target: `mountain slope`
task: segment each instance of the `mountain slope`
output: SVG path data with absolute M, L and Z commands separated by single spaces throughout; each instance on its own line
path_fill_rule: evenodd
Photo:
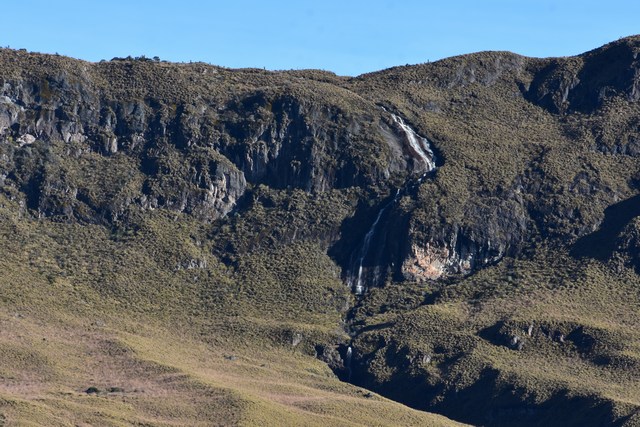
M 99 360 L 131 375 L 157 392 L 153 399 L 126 395 L 133 383 L 111 394 L 105 378 L 91 404 L 112 405 L 120 398 L 153 425 L 172 421 L 160 413 L 176 395 L 182 420 L 196 421 L 196 402 L 217 402 L 201 422 L 252 424 L 297 423 L 300 409 L 336 423 L 385 424 L 406 416 L 405 424 L 446 423 L 446 419 L 419 413 L 342 383 L 322 365 L 326 362 L 338 377 L 410 406 L 469 423 L 487 425 L 633 425 L 638 424 L 640 363 L 637 198 L 640 181 L 638 103 L 640 37 L 629 37 L 576 57 L 537 60 L 505 52 L 485 52 L 347 78 L 320 71 L 231 70 L 204 64 L 178 64 L 121 58 L 95 64 L 54 56 L 0 49 L 0 173 L 3 255 L 2 308 L 9 330 L 27 331 L 3 336 L 5 418 L 12 420 L 25 416 L 25 399 L 49 398 L 41 416 L 63 418 L 84 413 L 81 391 L 98 382 L 95 368 L 72 380 L 61 380 L 71 365 L 61 349 L 80 339 L 74 364 Z M 33 349 L 35 335 L 54 342 L 53 350 Z M 133 423 L 134 415 L 113 415 L 113 424 Z M 25 374 L 49 369 L 36 379 Z M 183 355 L 182 347 L 199 348 Z M 227 366 L 240 366 L 227 376 Z

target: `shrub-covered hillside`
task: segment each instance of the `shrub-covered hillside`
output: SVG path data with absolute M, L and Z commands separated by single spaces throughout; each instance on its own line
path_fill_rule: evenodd
M 640 37 L 629 37 L 575 57 L 536 59 L 505 52 L 485 52 L 347 78 L 316 70 L 278 72 L 128 59 L 93 64 L 64 57 L 0 49 L 0 324 L 0 424 L 199 425 L 446 425 L 458 422 L 480 425 L 638 425 L 640 421 L 640 160 Z

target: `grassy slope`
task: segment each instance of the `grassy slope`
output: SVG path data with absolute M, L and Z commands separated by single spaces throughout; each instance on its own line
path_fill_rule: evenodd
M 635 272 L 628 268 L 614 269 L 598 261 L 577 262 L 565 254 L 540 252 L 534 259 L 526 261 L 507 261 L 447 288 L 430 304 L 424 304 L 425 296 L 435 292 L 430 286 L 406 285 L 403 290 L 380 289 L 356 312 L 364 331 L 358 338 L 360 349 L 372 352 L 373 377 L 390 397 L 402 395 L 407 384 L 417 384 L 412 378 L 419 378 L 415 392 L 427 396 L 428 385 L 448 378 L 446 389 L 463 395 L 475 386 L 485 368 L 498 373 L 494 383 L 485 385 L 484 393 L 495 393 L 492 404 L 498 406 L 514 404 L 517 400 L 536 408 L 536 421 L 539 425 L 554 424 L 559 414 L 570 425 L 597 423 L 608 418 L 606 407 L 611 407 L 618 418 L 637 412 L 639 406 L 640 342 L 637 326 L 640 322 L 640 293 Z M 484 415 L 484 408 L 476 406 L 483 398 L 471 391 L 472 398 L 438 406 L 446 414 L 475 411 Z M 574 413 L 570 402 L 562 400 L 559 396 L 574 398 L 589 397 L 595 410 L 591 413 L 576 405 Z M 515 334 L 525 341 L 521 351 L 510 347 L 509 341 Z M 504 421 L 498 416 L 493 421 L 507 425 L 518 420 L 517 412 Z M 407 402 L 417 407 L 428 407 L 427 401 L 415 400 Z M 510 403 L 505 390 L 512 390 L 519 398 Z M 478 422 L 478 418 L 463 415 L 458 419 Z M 404 375 L 404 380 L 392 381 L 395 374 Z M 431 361 L 421 361 L 422 355 L 431 355 Z M 408 369 L 403 360 L 415 360 Z M 386 346 L 378 347 L 378 342 L 387 342 Z M 388 367 L 375 367 L 376 362 Z M 600 412 L 597 405 L 605 405 Z M 532 335 L 527 334 L 532 324 Z
M 156 217 L 139 237 L 117 242 L 101 227 L 51 223 L 18 217 L 19 208 L 3 197 L 1 215 L 2 278 L 0 282 L 0 413 L 7 425 L 397 425 L 453 425 L 445 418 L 415 411 L 376 395 L 366 396 L 362 389 L 339 382 L 325 364 L 309 356 L 304 342 L 294 349 L 282 336 L 293 329 L 307 336 L 336 334 L 337 313 L 304 317 L 304 307 L 290 314 L 273 310 L 287 298 L 275 302 L 254 288 L 252 297 L 232 296 L 240 306 L 221 311 L 234 303 L 225 301 L 213 315 L 209 311 L 220 302 L 212 302 L 207 287 L 223 287 L 225 268 L 211 260 L 206 270 L 175 274 L 163 257 L 196 250 L 180 240 L 166 238 L 191 223 Z M 86 394 L 88 387 L 97 387 L 99 394 Z M 200 278 L 201 284 L 189 283 L 191 279 Z M 275 315 L 265 317 L 262 309 Z
M 2 310 L 3 331 L 0 341 L 3 363 L 0 408 L 7 425 L 299 425 L 398 425 L 455 425 L 444 418 L 412 410 L 375 395 L 367 398 L 362 390 L 339 382 L 325 365 L 311 358 L 283 349 L 269 349 L 236 345 L 232 361 L 228 345 L 207 345 L 183 332 L 160 326 L 150 326 L 148 321 L 133 321 L 103 314 L 100 327 L 86 320 L 59 312 L 42 320 L 29 312 L 18 317 Z M 97 395 L 84 393 L 89 386 L 101 390 Z

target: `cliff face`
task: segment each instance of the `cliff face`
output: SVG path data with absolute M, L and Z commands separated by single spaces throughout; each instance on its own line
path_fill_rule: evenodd
M 413 205 L 408 212 L 396 208 L 387 223 L 405 222 L 404 229 L 395 228 L 392 238 L 404 241 L 395 248 L 393 274 L 411 280 L 430 280 L 453 274 L 464 274 L 520 251 L 523 242 L 535 235 L 559 233 L 569 238 L 591 231 L 600 219 L 582 209 L 594 192 L 608 204 L 623 196 L 624 189 L 607 188 L 596 169 L 571 158 L 568 171 L 559 170 L 550 148 L 517 130 L 498 129 L 487 139 L 481 126 L 507 102 L 495 96 L 511 91 L 509 107 L 516 106 L 524 111 L 508 111 L 508 121 L 525 120 L 528 108 L 543 121 L 550 119 L 526 103 L 542 106 L 558 116 L 559 121 L 549 122 L 545 137 L 566 141 L 593 140 L 593 147 L 605 153 L 635 155 L 633 114 L 611 106 L 620 100 L 634 102 L 636 44 L 620 43 L 567 60 L 531 60 L 504 54 L 455 58 L 429 66 L 393 70 L 349 80 L 335 78 L 331 83 L 304 76 L 248 71 L 230 71 L 203 65 L 182 66 L 132 61 L 90 64 L 58 58 L 3 51 L 4 63 L 14 67 L 2 80 L 0 130 L 3 139 L 4 185 L 24 193 L 27 206 L 42 216 L 63 216 L 93 222 L 118 219 L 132 203 L 145 209 L 167 208 L 211 221 L 228 215 L 247 190 L 247 184 L 262 184 L 274 189 L 299 189 L 312 193 L 348 188 L 373 189 L 382 195 L 413 184 L 423 169 L 420 156 L 412 146 L 407 131 L 419 138 L 442 132 L 431 146 L 443 156 L 432 155 L 445 168 L 420 188 L 404 195 Z M 425 203 L 425 198 L 445 198 L 447 190 L 462 194 L 447 203 L 451 212 L 442 212 L 442 205 Z M 390 101 L 411 91 L 416 98 L 434 98 L 424 106 L 404 99 L 395 106 Z M 88 171 L 101 174 L 100 190 L 91 187 Z M 613 140 L 609 137 L 611 121 L 624 122 Z M 360 221 L 372 223 L 377 213 L 368 211 Z M 458 130 L 456 122 L 471 114 L 471 119 Z M 447 92 L 455 95 L 444 105 L 438 105 Z M 120 173 L 111 174 L 111 164 L 121 164 Z M 570 194 L 561 201 L 551 200 L 564 191 Z M 496 162 L 483 170 L 479 163 Z M 388 270 L 391 265 L 377 265 L 378 270 Z M 490 182 L 496 178 L 506 178 L 505 182 Z M 508 148 L 499 144 L 509 138 Z M 558 176 L 570 171 L 574 177 Z M 97 170 L 91 163 L 103 163 Z
M 611 272 L 638 268 L 635 200 L 640 174 L 639 82 L 638 61 L 640 38 L 622 40 L 576 57 L 557 59 L 531 59 L 508 53 L 487 52 L 348 78 L 317 71 L 277 72 L 225 69 L 202 64 L 174 64 L 137 60 L 117 60 L 94 64 L 58 57 L 0 49 L 0 191 L 25 221 L 101 227 L 137 240 L 149 222 L 165 216 L 197 225 L 186 238 L 194 255 L 177 261 L 181 269 L 211 271 L 198 293 L 204 306 L 238 315 L 236 304 L 278 310 L 287 305 L 309 309 L 281 315 L 283 320 L 313 323 L 314 316 L 327 316 L 327 323 L 345 321 L 351 341 L 329 334 L 312 333 L 307 345 L 357 382 L 421 409 L 434 409 L 471 423 L 502 424 L 515 420 L 536 425 L 535 411 L 542 411 L 548 421 L 559 414 L 558 403 L 594 408 L 590 393 L 599 393 L 597 411 L 603 420 L 618 421 L 640 407 L 640 401 L 623 405 L 624 395 L 612 398 L 596 384 L 587 388 L 561 370 L 553 374 L 564 381 L 560 387 L 550 381 L 529 385 L 530 374 L 554 357 L 578 357 L 592 373 L 604 366 L 620 375 L 621 386 L 639 370 L 638 335 L 623 325 L 637 325 L 637 316 L 619 307 L 620 323 L 610 331 L 600 325 L 585 307 L 563 292 L 582 281 L 596 295 L 606 279 L 627 290 L 634 277 Z M 614 350 L 596 346 L 584 349 L 581 330 L 595 326 L 595 337 L 608 334 L 625 342 Z M 459 391 L 475 414 L 460 414 L 453 403 Z M 485 384 L 500 398 L 484 401 L 476 390 Z M 509 357 L 523 357 L 529 372 L 519 372 Z M 564 298 L 575 303 L 570 319 L 557 314 L 566 308 Z M 626 366 L 596 362 L 625 356 Z M 287 329 L 273 334 L 279 338 L 298 335 Z M 554 301 L 557 311 L 543 308 L 543 301 Z M 519 389 L 514 398 L 506 398 L 510 385 Z M 402 389 L 406 386 L 425 397 L 420 399 Z
M 213 73 L 214 77 L 207 82 L 217 90 L 211 94 L 196 83 L 183 89 L 187 94 L 168 98 L 149 81 L 163 77 L 154 74 L 174 72 L 171 65 L 142 63 L 86 64 L 53 57 L 30 57 L 25 54 L 3 51 L 5 63 L 18 62 L 15 74 L 23 64 L 22 75 L 2 79 L 0 126 L 9 169 L 16 163 L 14 156 L 41 150 L 45 157 L 32 160 L 49 170 L 53 164 L 45 155 L 73 158 L 82 165 L 88 157 L 113 158 L 109 163 L 127 162 L 139 182 L 130 200 L 105 200 L 120 207 L 120 211 L 111 213 L 117 216 L 130 202 L 151 208 L 163 207 L 196 214 L 203 219 L 216 220 L 231 211 L 246 189 L 246 183 L 267 185 L 276 189 L 298 188 L 311 192 L 321 192 L 336 188 L 370 185 L 384 181 L 393 174 L 406 175 L 407 164 L 412 162 L 409 144 L 398 141 L 398 130 L 383 123 L 382 109 L 348 92 L 346 101 L 354 105 L 343 106 L 326 96 L 311 94 L 298 95 L 290 77 L 261 73 L 253 85 L 241 83 L 246 76 L 250 81 L 253 73 L 224 71 L 208 66 L 176 66 L 176 74 L 186 69 L 187 74 Z M 44 215 L 72 214 L 72 206 L 63 211 L 61 205 L 86 205 L 78 182 L 55 182 L 53 186 L 62 187 L 69 200 L 48 200 L 55 197 L 40 188 L 50 185 L 32 177 L 17 176 L 15 170 L 6 170 L 4 175 L 15 175 L 21 189 Z M 110 85 L 111 79 L 119 79 L 121 85 L 144 84 L 137 94 L 115 92 Z M 42 70 L 42 75 L 28 75 L 29 66 Z M 238 78 L 239 83 L 227 83 L 227 75 Z M 45 171 L 29 170 L 46 180 Z M 104 217 L 105 212 L 95 211 L 96 216 Z

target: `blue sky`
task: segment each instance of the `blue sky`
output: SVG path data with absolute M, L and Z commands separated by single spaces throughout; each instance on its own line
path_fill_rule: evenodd
M 57 53 L 93 61 L 120 56 L 157 56 L 170 61 L 202 61 L 229 67 L 255 67 L 271 69 L 321 68 L 345 75 L 354 75 L 398 65 L 421 63 L 459 54 L 485 50 L 508 50 L 530 56 L 565 56 L 580 53 L 627 35 L 640 33 L 640 1 L 548 0 L 477 0 L 473 1 L 383 0 L 315 0 L 280 1 L 236 0 L 217 1 L 191 0 L 104 0 L 11 0 L 2 5 L 3 20 L 0 45 L 40 52 Z

